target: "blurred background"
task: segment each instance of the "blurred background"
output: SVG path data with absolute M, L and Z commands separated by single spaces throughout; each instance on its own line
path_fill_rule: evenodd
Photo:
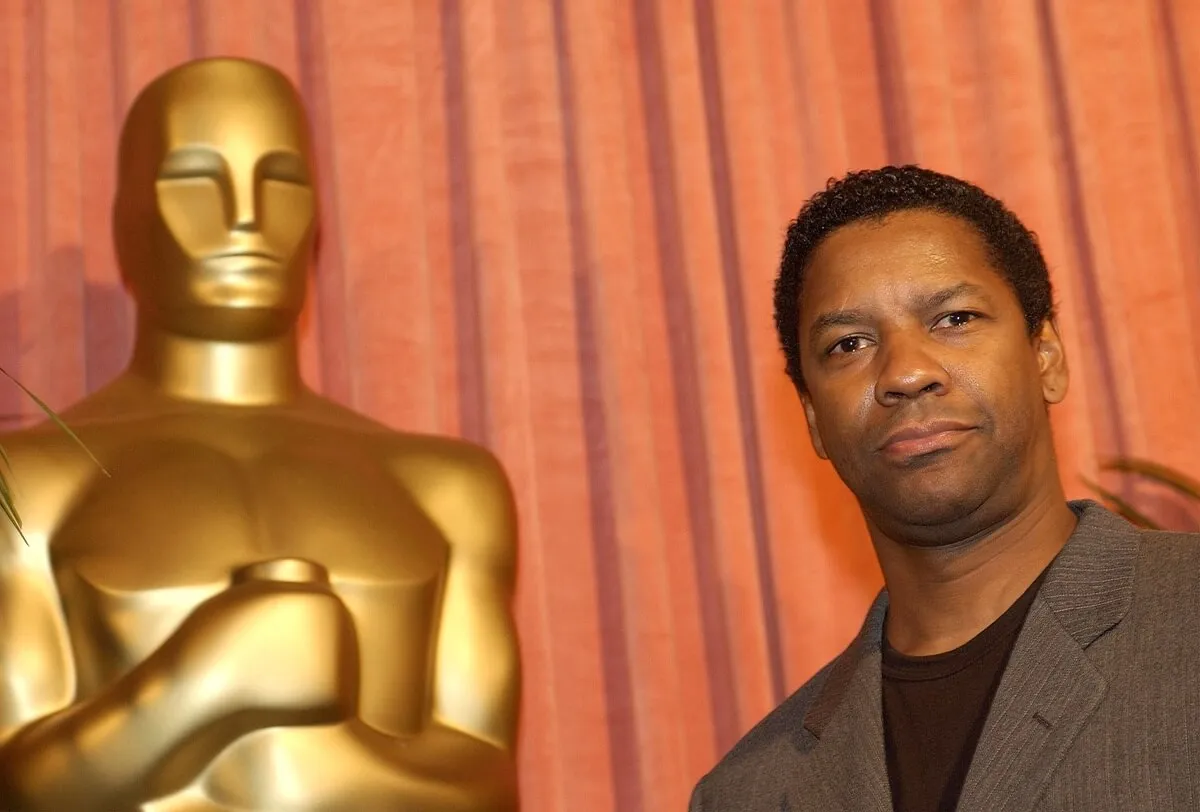
M 255 57 L 287 72 L 306 98 L 319 150 L 323 230 L 304 335 L 304 371 L 313 387 L 398 429 L 466 436 L 496 451 L 517 489 L 522 528 L 518 606 L 525 676 L 520 778 L 526 812 L 684 810 L 692 783 L 751 725 L 848 642 L 881 581 L 854 502 L 827 465 L 815 459 L 773 335 L 770 292 L 784 229 L 805 198 L 848 169 L 911 162 L 966 177 L 1002 198 L 1039 234 L 1053 274 L 1073 373 L 1071 396 L 1054 413 L 1061 464 L 1072 497 L 1091 495 L 1082 478 L 1096 479 L 1166 524 L 1197 528 L 1191 504 L 1143 480 L 1097 470 L 1111 456 L 1141 457 L 1196 475 L 1200 453 L 1200 3 L 1179 0 L 279 0 L 0 0 L 0 364 L 59 409 L 106 382 L 127 362 L 133 323 L 111 250 L 109 217 L 117 132 L 132 97 L 155 75 L 190 58 L 215 55 Z M 35 415 L 15 386 L 0 386 L 0 408 L 14 429 Z

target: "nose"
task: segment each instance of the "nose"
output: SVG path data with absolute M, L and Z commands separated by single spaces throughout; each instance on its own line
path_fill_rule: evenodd
M 236 179 L 233 184 L 233 222 L 232 226 L 234 231 L 257 231 L 257 191 L 254 178 Z
M 936 395 L 945 394 L 949 383 L 949 377 L 944 367 L 930 351 L 924 340 L 911 338 L 892 338 L 882 349 L 882 364 L 875 388 L 876 401 L 885 406 L 891 406 L 929 394 Z

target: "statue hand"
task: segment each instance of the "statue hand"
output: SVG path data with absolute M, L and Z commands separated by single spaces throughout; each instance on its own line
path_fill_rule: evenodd
M 359 678 L 357 640 L 351 616 L 342 601 L 331 591 L 322 567 L 296 559 L 282 559 L 253 565 L 235 573 L 232 586 L 198 607 L 179 630 L 183 645 L 182 679 L 204 679 L 227 696 L 229 714 L 249 711 L 268 714 L 261 726 L 327 724 L 351 718 L 356 712 Z

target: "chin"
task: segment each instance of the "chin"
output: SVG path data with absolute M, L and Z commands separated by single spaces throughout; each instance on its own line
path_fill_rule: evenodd
M 916 494 L 908 494 L 894 507 L 889 511 L 890 515 L 907 524 L 919 527 L 937 527 L 961 524 L 977 512 L 983 500 L 960 494 L 932 494 L 928 495 Z
M 985 530 L 989 523 L 984 507 L 988 500 L 988 489 L 975 487 L 960 478 L 956 481 L 920 483 L 908 483 L 886 486 L 866 495 L 859 500 L 864 512 L 872 522 L 889 536 L 920 546 L 941 546 L 955 543 Z

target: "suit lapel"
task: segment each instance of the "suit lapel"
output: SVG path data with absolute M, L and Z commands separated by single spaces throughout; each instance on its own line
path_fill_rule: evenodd
M 1138 543 L 1137 529 L 1093 502 L 1072 502 L 1079 519 L 1076 531 L 1051 567 L 1023 625 L 995 697 L 960 798 L 961 810 L 1026 810 L 1034 808 L 1066 754 L 1104 698 L 1108 685 L 1087 657 L 1086 647 L 1122 620 L 1131 605 Z M 832 664 L 829 675 L 792 738 L 791 754 L 777 766 L 788 773 L 780 810 L 892 812 L 883 733 L 881 677 L 881 645 L 888 600 L 885 592 L 876 600 L 856 641 Z
M 820 694 L 804 717 L 803 729 L 797 732 L 796 747 L 807 752 L 795 761 L 786 796 L 781 800 L 781 809 L 870 812 L 891 812 L 892 804 L 886 766 L 882 717 L 881 671 L 880 645 L 887 602 L 882 594 L 872 608 L 857 639 L 834 664 Z
M 824 775 L 833 803 L 820 808 L 888 812 L 892 810 L 890 787 L 887 773 L 882 716 L 881 657 L 877 650 L 862 658 L 839 712 L 832 717 L 823 731 L 813 766 Z
M 979 742 L 960 799 L 961 810 L 1026 810 L 1034 807 L 1066 753 L 1106 694 L 1107 684 L 1085 654 L 1087 646 L 1122 620 L 1131 605 L 1137 552 L 1136 529 L 1092 502 L 1072 503 L 1080 518 L 1076 531 L 1051 568 L 1014 647 Z
M 960 810 L 1032 810 L 1058 764 L 1104 696 L 1107 683 L 1092 666 L 1075 640 L 1063 629 L 1045 603 L 1035 599 L 996 694 L 960 798 Z

